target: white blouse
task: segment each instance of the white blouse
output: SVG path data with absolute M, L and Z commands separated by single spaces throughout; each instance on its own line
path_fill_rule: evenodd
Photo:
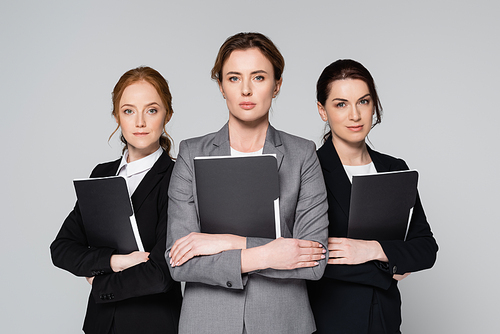
M 375 174 L 378 172 L 377 171 L 373 163 L 374 162 L 368 163 L 370 164 L 359 166 L 355 166 L 343 165 L 345 171 L 351 183 L 352 183 L 352 176 L 355 175 L 360 175 Z
M 119 175 L 125 177 L 127 184 L 129 196 L 133 196 L 132 195 L 146 174 L 152 167 L 159 158 L 163 152 L 163 149 L 160 147 L 157 151 L 143 158 L 129 163 L 127 162 L 128 154 L 128 150 L 125 151 L 122 157 L 118 171 L 116 175 Z
M 253 152 L 241 152 L 236 150 L 231 147 L 230 148 L 231 152 L 231 156 L 253 156 L 262 155 L 263 151 L 263 148 L 260 149 L 260 150 Z

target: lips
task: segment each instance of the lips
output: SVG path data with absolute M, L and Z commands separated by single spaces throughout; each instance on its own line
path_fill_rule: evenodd
M 353 126 L 347 126 L 348 129 L 354 132 L 357 132 L 362 130 L 363 129 L 363 125 L 357 125 Z
M 132 134 L 135 136 L 136 136 L 140 137 L 148 135 L 148 133 L 144 132 L 137 132 Z
M 239 105 L 242 109 L 249 110 L 254 108 L 256 104 L 252 102 L 241 102 Z

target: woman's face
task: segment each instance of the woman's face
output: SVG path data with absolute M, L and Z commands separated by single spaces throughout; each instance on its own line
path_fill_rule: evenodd
M 374 109 L 373 100 L 370 94 L 368 86 L 364 81 L 357 79 L 346 79 L 344 80 L 337 80 L 331 83 L 330 91 L 326 102 L 324 106 L 317 102 L 318 110 L 321 117 L 324 121 L 328 121 L 332 134 L 332 139 L 333 143 L 340 142 L 351 145 L 363 142 L 370 131 L 372 126 Z
M 221 81 L 219 85 L 220 90 L 226 100 L 227 105 L 230 113 L 229 118 L 229 122 L 240 122 L 248 124 L 256 124 L 268 121 L 268 113 L 273 99 L 279 91 L 281 84 L 281 79 L 277 81 L 274 78 L 274 71 L 273 66 L 269 60 L 265 57 L 259 49 L 255 48 L 244 50 L 237 50 L 233 51 L 223 65 Z
M 159 139 L 163 132 L 164 123 L 166 115 L 166 110 L 155 88 L 149 83 L 145 81 L 140 81 L 132 84 L 126 87 L 121 97 L 119 104 L 119 116 L 115 119 L 121 128 L 122 133 L 126 140 L 129 153 L 129 162 L 140 159 L 156 151 L 159 147 Z

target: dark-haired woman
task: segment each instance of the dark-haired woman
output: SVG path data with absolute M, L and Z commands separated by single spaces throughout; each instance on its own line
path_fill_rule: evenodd
M 227 39 L 220 49 L 212 72 L 229 110 L 229 121 L 218 132 L 180 142 L 180 149 L 169 190 L 169 214 L 166 257 L 170 264 L 173 279 L 186 282 L 179 332 L 196 334 L 205 333 L 221 334 L 230 333 L 266 333 L 300 334 L 312 333 L 316 328 L 307 295 L 306 279 L 320 279 L 326 266 L 327 218 L 326 194 L 314 143 L 274 129 L 268 122 L 269 109 L 281 86 L 284 61 L 276 46 L 264 35 L 256 33 L 240 33 Z M 193 159 L 198 156 L 255 155 L 263 154 L 276 154 L 279 174 L 281 235 L 285 238 L 270 239 L 221 234 L 203 234 L 200 230 Z
M 113 115 L 122 134 L 121 138 L 125 145 L 123 156 L 117 160 L 97 165 L 91 173 L 91 177 L 121 175 L 125 177 L 132 202 L 139 231 L 145 252 L 138 251 L 127 254 L 115 254 L 116 249 L 104 247 L 90 247 L 87 240 L 78 203 L 66 219 L 51 246 L 53 264 L 78 276 L 86 277 L 92 287 L 83 328 L 85 333 L 106 334 L 138 333 L 153 334 L 177 333 L 182 298 L 179 283 L 172 280 L 164 258 L 168 202 L 167 191 L 174 163 L 170 156 L 171 142 L 164 128 L 172 115 L 171 96 L 167 82 L 156 70 L 148 67 L 140 67 L 127 72 L 120 78 L 113 91 Z
M 375 151 L 368 147 L 365 140 L 372 127 L 380 122 L 382 109 L 372 76 L 364 66 L 354 60 L 338 60 L 324 69 L 317 83 L 317 104 L 320 117 L 328 124 L 331 131 L 326 135 L 324 145 L 317 151 L 328 193 L 329 238 L 328 243 L 329 255 L 328 264 L 322 280 L 308 283 L 309 295 L 319 333 L 400 333 L 401 315 L 401 300 L 397 282 L 411 273 L 432 267 L 435 261 L 438 248 L 418 197 L 414 208 L 406 240 L 357 240 L 346 238 L 352 175 L 368 174 L 409 169 L 404 161 Z

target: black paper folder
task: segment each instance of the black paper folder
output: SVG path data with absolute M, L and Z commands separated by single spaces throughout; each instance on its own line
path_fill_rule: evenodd
M 256 237 L 275 238 L 280 236 L 279 203 L 279 186 L 276 156 L 271 155 L 252 156 L 196 157 L 194 160 L 197 195 L 201 228 L 201 232 L 219 234 L 234 234 L 247 237 Z
M 410 171 L 401 171 L 358 176 L 353 176 L 349 217 L 348 236 L 350 238 L 369 240 L 404 240 L 412 210 L 415 203 L 417 192 L 418 173 L 415 169 Z
M 119 254 L 127 254 L 136 250 L 144 251 L 138 230 L 125 179 L 120 176 L 95 178 L 73 180 L 86 234 L 89 245 L 95 247 L 106 247 L 115 248 Z

